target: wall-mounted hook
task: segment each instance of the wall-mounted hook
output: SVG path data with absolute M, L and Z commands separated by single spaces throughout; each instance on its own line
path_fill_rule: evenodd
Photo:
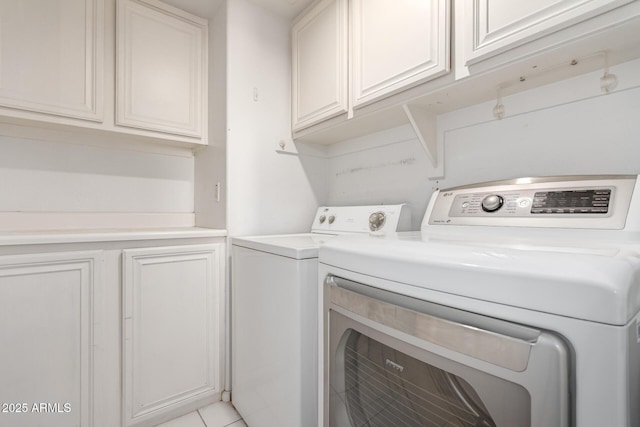
M 603 52 L 604 58 L 604 73 L 600 80 L 600 87 L 602 92 L 608 93 L 616 88 L 618 84 L 618 80 L 616 75 L 609 72 L 609 64 L 608 51 Z
M 601 78 L 600 79 L 600 87 L 603 92 L 608 93 L 616 88 L 618 84 L 618 80 L 616 75 L 611 73 L 605 72 Z
M 504 118 L 505 114 L 505 108 L 502 102 L 501 92 L 501 88 L 499 86 L 497 89 L 497 99 L 496 104 L 493 109 L 492 112 L 493 115 L 496 119 L 500 119 Z

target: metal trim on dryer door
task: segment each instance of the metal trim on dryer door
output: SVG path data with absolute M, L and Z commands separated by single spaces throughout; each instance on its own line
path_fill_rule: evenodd
M 419 427 L 434 425 L 473 426 L 565 427 L 570 425 L 570 405 L 569 352 L 564 340 L 549 332 L 420 300 L 330 275 L 324 280 L 324 343 L 329 349 L 325 352 L 324 427 L 335 427 L 403 425 Z

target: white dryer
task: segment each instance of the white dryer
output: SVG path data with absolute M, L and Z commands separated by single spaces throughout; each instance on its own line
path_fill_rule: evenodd
M 356 237 L 337 237 L 322 247 L 319 253 L 322 309 L 320 362 L 322 367 L 320 425 L 335 427 L 401 425 L 405 426 L 592 427 L 640 427 L 640 186 L 637 176 L 582 176 L 578 177 L 529 178 L 465 186 L 437 191 L 432 197 L 419 232 L 403 233 L 365 241 Z
M 317 367 L 318 271 L 317 264 L 318 248 L 336 234 L 349 233 L 382 235 L 389 231 L 409 230 L 411 221 L 408 205 L 394 205 L 339 207 L 322 207 L 317 210 L 310 233 L 268 236 L 232 237 L 232 403 L 250 427 L 298 427 L 315 425 L 317 418 Z

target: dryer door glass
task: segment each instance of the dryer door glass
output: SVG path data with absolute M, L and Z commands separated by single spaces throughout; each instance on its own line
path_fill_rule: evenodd
M 345 346 L 344 357 L 346 404 L 352 426 L 384 427 L 393 425 L 423 427 L 434 426 L 496 426 L 479 397 L 468 382 L 457 376 L 398 351 L 362 334 L 351 330 Z
M 565 427 L 569 426 L 569 354 L 563 341 L 552 333 L 412 298 L 338 278 L 332 277 L 325 286 L 325 328 L 323 332 L 327 350 L 324 371 L 324 427 L 455 426 L 552 426 Z

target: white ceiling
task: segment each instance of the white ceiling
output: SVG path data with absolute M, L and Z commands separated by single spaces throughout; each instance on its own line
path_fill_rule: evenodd
M 296 16 L 314 0 L 248 0 L 290 20 Z M 201 17 L 206 18 L 212 17 L 217 9 L 226 0 L 163 0 L 167 3 L 181 9 Z
M 260 5 L 267 9 L 287 18 L 292 19 L 305 9 L 314 0 L 249 0 Z

